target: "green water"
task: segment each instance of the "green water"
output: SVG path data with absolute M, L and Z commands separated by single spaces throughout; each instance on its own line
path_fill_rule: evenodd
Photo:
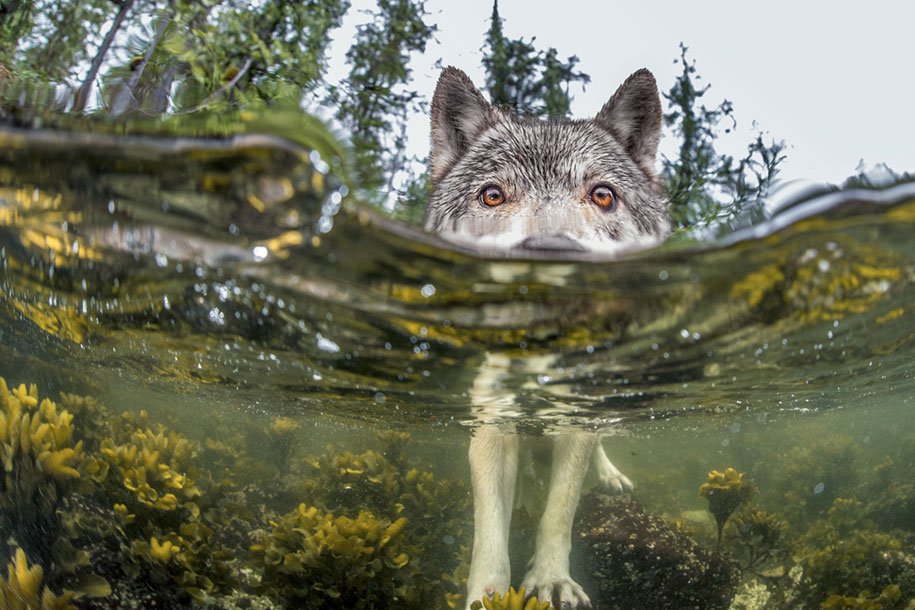
M 638 555 L 589 557 L 580 531 L 573 570 L 599 608 L 683 607 L 682 589 L 694 587 L 693 608 L 910 608 L 915 595 L 915 382 L 912 361 L 915 350 L 915 189 L 904 184 L 883 192 L 842 191 L 796 205 L 763 226 L 716 243 L 669 246 L 608 261 L 579 256 L 560 260 L 486 260 L 362 208 L 335 174 L 334 151 L 266 136 L 239 136 L 231 140 L 6 130 L 0 131 L 0 257 L 2 264 L 0 374 L 11 388 L 25 382 L 73 413 L 72 434 L 47 451 L 77 448 L 56 467 L 7 429 L 2 454 L 6 475 L 0 512 L 5 562 L 21 547 L 52 592 L 74 591 L 76 607 L 285 607 L 446 608 L 461 601 L 473 528 L 466 444 L 482 418 L 519 430 L 539 456 L 551 435 L 579 427 L 601 431 L 609 458 L 633 480 L 642 521 L 661 519 L 675 543 Z M 711 470 L 741 472 L 757 491 L 725 524 L 720 547 L 708 500 L 698 493 Z M 543 495 L 548 466 L 533 458 L 522 471 L 513 581 L 521 582 L 534 515 Z M 672 578 L 691 554 L 727 569 L 683 583 Z M 600 597 L 587 571 L 620 574 L 615 593 Z M 473 382 L 494 371 L 502 392 L 481 397 Z M 60 398 L 60 392 L 95 397 L 100 405 Z

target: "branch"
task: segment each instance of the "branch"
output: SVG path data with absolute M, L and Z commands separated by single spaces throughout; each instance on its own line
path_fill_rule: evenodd
M 111 115 L 117 116 L 126 112 L 131 101 L 137 101 L 134 93 L 145 70 L 155 50 L 159 45 L 173 17 L 173 13 L 169 12 L 160 17 L 155 39 L 151 43 L 142 61 L 134 71 L 125 87 L 123 87 L 112 104 Z
M 234 87 L 250 68 L 253 63 L 253 59 L 249 56 L 233 78 L 204 99 L 203 102 L 194 109 L 197 110 L 204 108 L 215 101 L 218 96 L 225 94 Z

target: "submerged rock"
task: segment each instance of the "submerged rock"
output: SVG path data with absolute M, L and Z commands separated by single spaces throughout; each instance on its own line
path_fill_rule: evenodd
M 573 572 L 589 594 L 595 610 L 636 609 L 668 610 L 699 609 L 706 610 L 727 609 L 735 595 L 740 577 L 738 566 L 727 556 L 704 549 L 691 539 L 673 530 L 662 518 L 650 514 L 631 497 L 590 493 L 582 499 L 574 530 L 578 545 L 575 554 L 579 564 Z

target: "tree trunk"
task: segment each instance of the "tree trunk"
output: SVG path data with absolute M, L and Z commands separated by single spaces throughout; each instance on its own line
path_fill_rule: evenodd
M 136 0 L 125 0 L 121 4 L 118 12 L 111 27 L 105 36 L 91 64 L 84 81 L 78 90 L 74 98 L 73 111 L 77 112 L 81 112 L 85 109 L 92 86 L 97 76 L 103 62 L 104 58 L 108 51 L 127 14 L 134 4 Z

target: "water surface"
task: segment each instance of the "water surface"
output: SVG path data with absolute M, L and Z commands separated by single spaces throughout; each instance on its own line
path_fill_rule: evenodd
M 152 420 L 198 443 L 197 481 L 231 477 L 236 500 L 257 514 L 220 539 L 237 571 L 250 547 L 265 545 L 259 535 L 301 502 L 341 514 L 360 506 L 359 487 L 345 481 L 355 499 L 331 503 L 314 489 L 321 455 L 361 454 L 373 447 L 397 463 L 400 449 L 372 433 L 410 432 L 405 451 L 416 467 L 455 485 L 440 549 L 412 541 L 413 563 L 451 574 L 415 599 L 400 591 L 408 608 L 458 603 L 470 534 L 465 452 L 469 432 L 486 416 L 534 438 L 576 428 L 599 430 L 611 458 L 637 483 L 634 498 L 710 550 L 716 546 L 713 521 L 698 490 L 711 470 L 734 466 L 759 488 L 752 505 L 788 522 L 792 552 L 752 567 L 733 521 L 730 551 L 740 564 L 741 596 L 733 607 L 818 607 L 832 596 L 879 598 L 891 584 L 902 587 L 899 598 L 883 597 L 884 608 L 907 607 L 915 572 L 854 568 L 820 555 L 820 542 L 848 531 L 869 531 L 900 554 L 899 566 L 914 558 L 911 475 L 915 473 L 913 430 L 915 327 L 911 311 L 915 288 L 915 188 L 907 184 L 883 191 L 839 191 L 796 204 L 765 224 L 717 242 L 672 245 L 607 260 L 579 255 L 560 260 L 495 259 L 457 248 L 359 205 L 328 149 L 265 135 L 241 135 L 230 139 L 90 134 L 6 128 L 0 131 L 0 250 L 2 274 L 0 373 L 10 385 L 37 383 L 40 395 L 56 398 L 59 392 L 93 395 L 113 413 L 146 410 Z M 240 595 L 256 599 L 300 599 L 268 577 L 260 586 L 236 575 L 221 582 L 187 558 L 182 573 L 209 574 L 206 581 L 174 581 L 176 603 L 205 598 L 224 608 Z M 473 392 L 474 381 L 493 367 L 510 404 Z M 55 587 L 77 590 L 58 559 L 44 558 Z M 114 596 L 153 599 L 124 574 Z M 151 517 L 140 537 L 179 535 Z M 344 465 L 330 482 L 359 476 L 373 467 Z M 135 543 L 121 541 L 137 562 L 152 562 Z M 821 568 L 832 560 L 857 576 Z M 858 503 L 839 519 L 840 503 Z M 75 601 L 89 608 L 105 597 Z

